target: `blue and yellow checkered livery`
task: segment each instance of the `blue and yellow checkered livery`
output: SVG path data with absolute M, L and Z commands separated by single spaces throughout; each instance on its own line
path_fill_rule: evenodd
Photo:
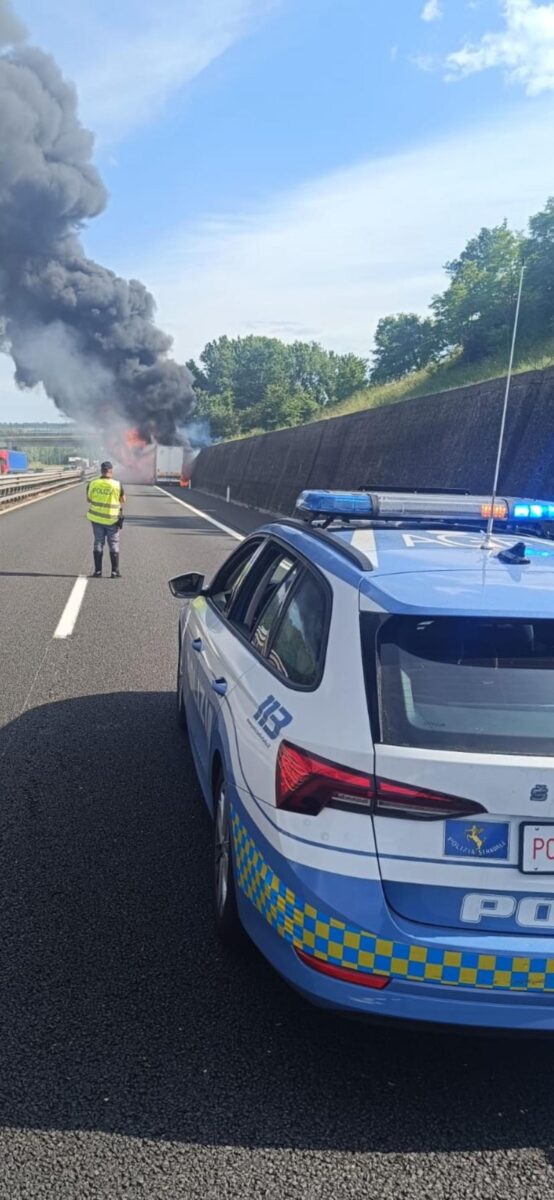
M 393 941 L 340 921 L 306 903 L 281 882 L 264 858 L 234 809 L 232 819 L 238 886 L 275 931 L 296 948 L 322 961 L 353 970 L 393 978 L 453 986 L 514 991 L 554 993 L 554 958 L 485 954 L 469 951 L 455 951 L 422 944 Z

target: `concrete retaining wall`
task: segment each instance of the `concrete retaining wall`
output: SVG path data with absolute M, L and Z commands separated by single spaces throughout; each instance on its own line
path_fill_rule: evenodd
M 232 499 L 268 511 L 292 514 L 298 493 L 307 487 L 344 488 L 363 486 L 408 486 L 464 487 L 476 492 L 489 492 L 492 480 L 506 379 L 492 381 L 242 440 L 218 444 L 201 451 L 194 467 L 193 486 L 224 496 L 229 485 Z M 554 368 L 513 377 L 500 482 L 505 494 L 549 496 L 554 495 Z

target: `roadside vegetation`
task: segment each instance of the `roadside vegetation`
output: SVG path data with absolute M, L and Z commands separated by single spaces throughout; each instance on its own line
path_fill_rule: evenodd
M 363 409 L 379 407 L 420 396 L 429 395 L 497 378 L 506 374 L 509 350 L 505 354 L 489 357 L 474 363 L 467 362 L 459 351 L 440 362 L 413 372 L 401 379 L 384 384 L 365 387 L 331 410 L 321 411 L 319 419 L 336 416 Z M 527 371 L 542 370 L 554 364 L 554 333 L 541 340 L 530 340 L 516 352 L 514 363 L 514 373 L 519 374 Z
M 509 230 L 507 222 L 492 228 L 483 228 L 446 267 L 446 287 L 430 301 L 428 316 L 405 312 L 384 316 L 378 323 L 370 358 L 332 352 L 315 343 L 284 344 L 280 339 L 253 336 L 233 339 L 224 336 L 206 345 L 198 363 L 189 361 L 197 397 L 197 416 L 208 423 L 213 439 L 230 438 L 304 423 L 486 380 L 505 374 L 521 265 L 525 263 L 525 278 L 515 370 L 542 369 L 554 363 L 554 198 L 550 198 L 543 209 L 530 219 L 526 233 Z

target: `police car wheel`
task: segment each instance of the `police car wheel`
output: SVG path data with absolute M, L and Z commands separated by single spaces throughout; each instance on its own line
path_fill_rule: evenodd
M 237 907 L 232 854 L 230 811 L 224 774 L 220 773 L 215 790 L 214 833 L 214 899 L 217 929 L 220 939 L 225 945 L 235 948 L 242 944 L 244 936 Z
M 181 661 L 182 657 L 181 650 L 181 643 L 179 643 L 178 667 L 177 674 L 177 690 L 176 694 L 177 704 L 177 717 L 178 723 L 183 731 L 187 731 L 187 720 L 182 688 L 182 672 Z

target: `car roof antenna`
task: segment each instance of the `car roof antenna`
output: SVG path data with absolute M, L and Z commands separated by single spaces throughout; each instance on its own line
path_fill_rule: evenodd
M 490 515 L 488 521 L 485 539 L 482 545 L 482 549 L 491 550 L 493 543 L 492 539 L 495 505 L 497 496 L 500 468 L 505 432 L 508 405 L 513 368 L 513 364 L 519 318 L 525 267 L 522 263 L 520 275 L 515 314 L 508 370 L 500 430 L 491 500 Z

